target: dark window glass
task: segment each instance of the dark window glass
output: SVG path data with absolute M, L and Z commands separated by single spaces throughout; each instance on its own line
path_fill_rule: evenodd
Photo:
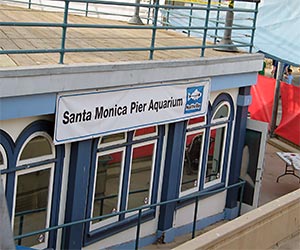
M 50 169 L 46 169 L 44 170 L 38 171 L 31 173 L 18 176 L 17 181 L 17 186 L 16 201 L 14 223 L 14 235 L 18 235 L 27 233 L 43 229 L 46 227 L 48 199 L 49 190 L 50 174 Z M 45 234 L 44 233 L 35 235 L 21 239 L 21 246 L 33 246 L 45 242 Z

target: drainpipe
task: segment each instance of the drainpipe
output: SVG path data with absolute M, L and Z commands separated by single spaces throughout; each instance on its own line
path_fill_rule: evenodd
M 136 3 L 134 15 L 129 19 L 128 23 L 130 24 L 143 25 L 143 23 L 139 15 L 140 8 L 139 3 L 140 5 L 140 0 L 135 0 L 135 5 Z
M 233 52 L 237 52 L 238 50 L 234 45 L 231 39 L 232 31 L 231 27 L 232 28 L 234 16 L 234 12 L 231 10 L 226 11 L 225 27 L 230 29 L 224 29 L 224 34 L 222 39 L 220 43 L 217 45 L 221 47 L 219 47 L 214 50 Z M 228 7 L 233 10 L 234 6 L 234 0 L 231 0 Z M 222 47 L 222 45 L 227 45 L 226 47 Z M 233 45 L 229 47 L 228 46 L 228 45 Z

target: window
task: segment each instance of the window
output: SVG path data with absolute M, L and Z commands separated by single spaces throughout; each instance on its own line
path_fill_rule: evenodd
M 91 217 L 102 216 L 139 207 L 140 206 L 150 204 L 154 202 L 156 198 L 157 185 L 154 179 L 159 177 L 153 174 L 158 167 L 158 148 L 163 147 L 157 145 L 162 145 L 163 126 L 159 127 L 153 126 L 129 132 L 110 135 L 100 138 L 98 143 L 93 178 L 92 189 Z M 95 230 L 113 223 L 117 224 L 132 216 L 137 213 L 133 212 L 120 216 L 106 217 L 100 220 L 95 220 L 90 223 L 90 230 Z
M 210 183 L 210 185 L 215 184 L 221 177 L 223 153 L 223 147 L 225 140 L 225 131 L 226 127 L 220 127 L 218 128 L 212 128 L 210 136 L 210 142 L 209 149 L 208 158 L 205 176 L 205 184 Z
M 205 171 L 205 176 L 204 187 L 208 187 L 216 184 L 221 182 L 223 171 L 223 165 L 224 153 L 228 123 L 230 111 L 230 106 L 228 102 L 221 102 L 217 107 L 213 115 L 212 122 L 212 126 L 210 130 L 209 146 L 208 151 L 208 158 Z
M 202 158 L 201 153 L 203 151 L 205 130 L 202 128 L 206 121 L 206 116 L 194 118 L 188 120 L 187 125 L 185 139 L 185 146 L 181 179 L 180 192 L 180 196 L 188 194 L 192 192 L 198 191 L 200 182 L 199 183 L 202 162 Z
M 187 120 L 187 123 L 185 133 L 185 146 L 183 154 L 182 163 L 181 183 L 179 191 L 179 195 L 182 196 L 201 190 L 201 188 L 207 188 L 215 185 L 224 182 L 224 173 L 226 166 L 224 166 L 226 157 L 225 152 L 226 146 L 229 142 L 228 135 L 228 131 L 231 127 L 231 120 L 233 115 L 231 111 L 232 101 L 228 94 L 221 94 L 216 99 L 214 105 L 209 107 L 207 116 L 203 116 Z
M 15 236 L 35 231 L 49 227 L 50 213 L 51 207 L 54 169 L 55 163 L 45 163 L 45 160 L 52 159 L 54 156 L 54 147 L 51 143 L 51 139 L 49 135 L 39 131 L 38 133 L 32 134 L 25 142 L 20 151 L 16 167 L 22 169 L 15 172 L 14 208 L 12 218 L 13 231 Z M 16 244 L 24 246 L 39 248 L 43 248 L 47 247 L 48 236 L 49 232 L 27 237 L 17 241 Z M 28 168 L 23 168 L 24 165 L 29 166 Z M 30 167 L 30 164 L 34 165 L 34 167 Z

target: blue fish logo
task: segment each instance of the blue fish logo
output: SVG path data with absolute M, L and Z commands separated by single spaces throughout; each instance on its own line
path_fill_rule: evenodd
M 199 86 L 197 87 L 191 87 L 187 88 L 186 93 L 186 105 L 184 113 L 186 114 L 189 113 L 197 112 L 201 111 L 202 104 L 203 100 L 203 94 L 204 88 L 203 86 Z

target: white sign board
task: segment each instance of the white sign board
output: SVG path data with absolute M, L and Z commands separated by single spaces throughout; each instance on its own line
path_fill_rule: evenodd
M 192 82 L 178 82 L 171 84 L 160 84 L 127 88 L 99 91 L 84 93 L 62 94 L 57 97 L 56 121 L 55 128 L 54 143 L 58 144 L 86 139 L 119 132 L 131 130 L 148 126 L 168 123 L 183 120 L 205 114 L 207 110 L 210 88 L 210 84 L 209 80 L 201 80 Z

